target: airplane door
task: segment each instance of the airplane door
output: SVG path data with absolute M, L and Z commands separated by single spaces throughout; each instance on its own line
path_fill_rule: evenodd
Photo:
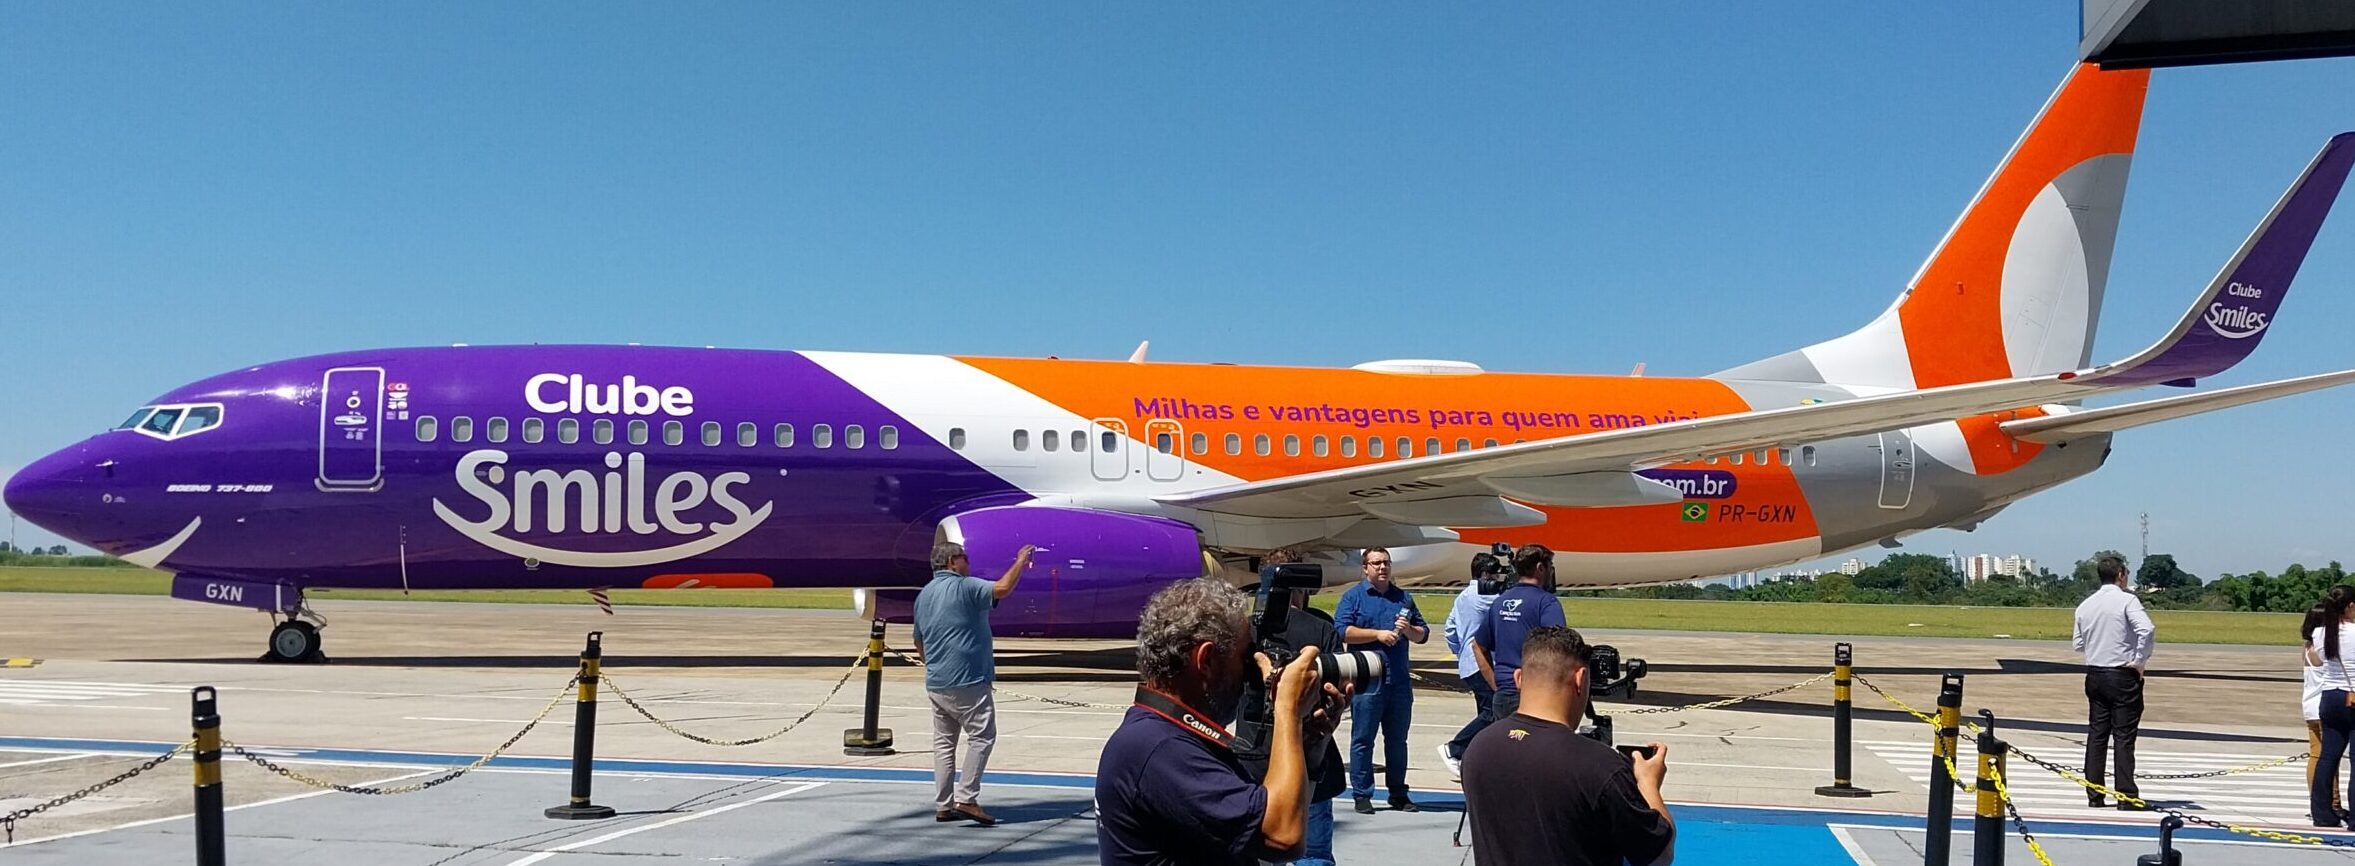
M 326 371 L 320 395 L 320 447 L 317 486 L 324 491 L 372 491 L 380 488 L 383 426 L 384 369 L 372 368 L 337 368 Z
M 1145 426 L 1147 448 L 1146 465 L 1148 477 L 1156 481 L 1176 481 L 1182 479 L 1185 465 L 1184 444 L 1184 433 L 1180 422 L 1167 419 L 1154 419 Z
M 1883 509 L 1904 509 L 1909 505 L 1914 483 L 1916 457 L 1910 436 L 1903 429 L 1880 433 L 1878 449 L 1881 453 L 1883 470 L 1879 504 Z
M 1089 444 L 1091 464 L 1095 478 L 1105 481 L 1118 481 L 1126 479 L 1129 473 L 1127 424 L 1119 419 L 1100 418 L 1093 421 L 1096 428 L 1092 433 L 1097 441 Z

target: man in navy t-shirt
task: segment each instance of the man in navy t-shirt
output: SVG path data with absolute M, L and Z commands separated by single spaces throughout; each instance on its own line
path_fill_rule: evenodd
M 1246 596 L 1220 581 L 1199 578 L 1174 585 L 1154 595 L 1140 617 L 1137 660 L 1141 680 L 1136 702 L 1102 750 L 1095 784 L 1100 862 L 1106 866 L 1176 866 L 1181 863 L 1250 866 L 1262 860 L 1289 862 L 1301 852 L 1305 836 L 1309 790 L 1302 743 L 1306 726 L 1331 727 L 1341 692 L 1315 682 L 1316 648 L 1307 648 L 1281 672 L 1273 688 L 1274 719 L 1264 783 L 1253 783 L 1235 753 L 1233 736 L 1219 723 L 1236 713 L 1246 677 L 1269 674 L 1251 652 Z
M 1493 720 L 1510 716 L 1518 707 L 1521 697 L 1512 675 L 1521 665 L 1521 647 L 1531 630 L 1541 627 L 1567 627 L 1560 600 L 1547 588 L 1553 573 L 1553 552 L 1534 543 L 1518 550 L 1512 559 L 1519 582 L 1496 597 L 1485 618 L 1474 628 L 1472 646 L 1479 669 L 1495 691 L 1489 718 Z

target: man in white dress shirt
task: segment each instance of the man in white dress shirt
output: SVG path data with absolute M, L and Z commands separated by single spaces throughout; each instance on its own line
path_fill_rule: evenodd
M 2106 754 L 2113 738 L 2116 746 L 2116 792 L 2140 798 L 2134 775 L 2134 752 L 2143 706 L 2144 674 L 2154 646 L 2155 628 L 2139 599 L 2125 588 L 2126 566 L 2118 557 L 2103 557 L 2097 566 L 2098 589 L 2075 609 L 2073 644 L 2086 658 L 2085 692 L 2090 706 L 2085 765 L 2088 781 L 2104 785 Z M 2104 807 L 2103 795 L 2088 791 L 2089 807 Z M 2133 811 L 2145 808 L 2122 800 L 2116 808 Z

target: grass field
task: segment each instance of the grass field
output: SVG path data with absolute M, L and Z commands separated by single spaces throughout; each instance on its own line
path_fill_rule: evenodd
M 1895 605 L 1850 605 L 1599 598 L 1565 598 L 1568 621 L 1582 628 L 1676 630 L 1712 632 L 1812 634 L 1835 636 L 1913 636 L 2065 640 L 2070 638 L 2072 611 L 2061 608 L 1989 608 Z M 2172 643 L 2291 645 L 2299 619 L 2293 614 L 2153 610 L 2152 614 L 2163 640 Z M 614 590 L 609 595 L 615 605 L 850 609 L 851 592 L 843 589 L 706 590 Z M 0 592 L 76 592 L 145 595 L 168 594 L 170 576 L 142 569 L 0 567 Z M 396 591 L 322 590 L 313 593 L 323 599 L 589 604 L 588 594 L 575 590 L 420 591 L 406 595 Z M 1451 594 L 1418 594 L 1418 602 L 1428 618 L 1442 618 L 1454 598 Z M 1339 593 L 1319 593 L 1316 605 L 1329 611 Z

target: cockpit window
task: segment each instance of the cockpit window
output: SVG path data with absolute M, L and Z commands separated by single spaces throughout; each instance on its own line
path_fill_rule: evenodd
M 178 427 L 176 435 L 188 435 L 217 425 L 221 418 L 221 408 L 217 406 L 190 406 Z
M 141 407 L 133 413 L 115 429 L 131 429 L 139 427 L 154 411 L 154 407 Z
M 162 436 L 169 437 L 172 433 L 174 425 L 185 411 L 178 407 L 163 407 L 154 412 L 140 427 L 141 430 Z

